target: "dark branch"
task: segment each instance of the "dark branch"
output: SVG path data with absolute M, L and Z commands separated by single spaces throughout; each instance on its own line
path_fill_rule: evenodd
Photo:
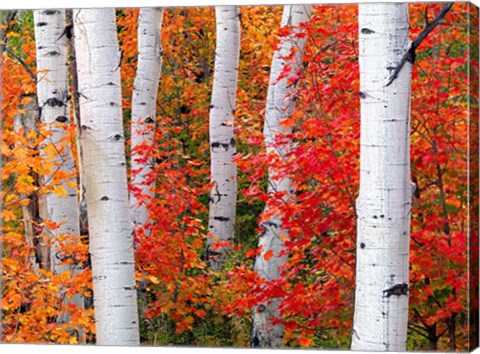
M 445 5 L 441 11 L 433 21 L 427 25 L 423 31 L 419 35 L 411 44 L 409 48 L 404 55 L 399 64 L 395 69 L 391 77 L 386 86 L 388 86 L 397 78 L 399 73 L 407 61 L 413 64 L 415 59 L 415 51 L 430 33 L 435 27 L 439 25 L 441 21 L 446 15 L 453 5 L 453 2 L 450 2 Z
M 34 82 L 36 82 L 36 77 L 32 70 L 31 69 L 25 62 L 21 57 L 16 54 L 6 46 L 2 46 L 4 51 L 19 62 L 24 68 L 27 72 Z
M 427 28 L 429 24 L 430 24 L 428 16 L 428 4 L 426 4 L 425 9 L 424 18 L 425 16 L 425 25 Z
M 439 14 L 420 34 L 412 43 L 412 46 L 415 50 L 419 46 L 428 35 L 441 21 L 452 7 L 454 3 L 452 2 L 448 2 L 444 7 Z
M 325 52 L 335 45 L 336 45 L 338 41 L 337 40 L 333 40 L 332 42 L 328 44 L 323 47 L 319 48 L 318 50 L 312 58 L 312 60 L 316 59 L 321 53 Z M 308 69 L 307 68 L 310 62 L 304 62 L 303 65 L 304 69 Z
M 415 332 L 420 335 L 427 339 L 430 339 L 430 337 L 426 334 L 409 325 L 408 324 L 408 329 Z

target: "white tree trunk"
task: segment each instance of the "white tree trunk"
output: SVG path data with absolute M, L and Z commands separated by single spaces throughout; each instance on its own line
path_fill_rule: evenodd
M 217 34 L 214 76 L 209 123 L 211 163 L 211 180 L 214 185 L 210 194 L 209 217 L 209 232 L 214 236 L 207 239 L 207 258 L 211 269 L 216 270 L 222 269 L 224 260 L 228 257 L 233 243 L 237 193 L 236 166 L 232 159 L 236 151 L 233 125 L 235 108 L 240 48 L 240 25 L 239 10 L 237 6 L 217 6 L 216 11 L 216 30 Z
M 144 226 L 148 219 L 147 203 L 137 199 L 138 193 L 146 198 L 147 202 L 152 199 L 154 195 L 151 184 L 146 177 L 153 169 L 154 165 L 153 161 L 142 162 L 137 159 L 144 155 L 136 153 L 135 149 L 142 145 L 152 148 L 154 141 L 154 131 L 155 125 L 157 96 L 162 64 L 161 30 L 164 11 L 164 8 L 141 8 L 138 22 L 138 63 L 132 98 L 132 114 L 131 137 L 132 156 L 131 163 L 132 172 L 131 185 L 133 190 L 130 194 L 130 203 L 132 211 L 132 220 L 136 226 Z M 145 229 L 146 234 L 150 232 Z
M 79 198 L 79 215 L 80 235 L 88 235 L 88 220 L 84 186 L 82 150 L 80 144 L 80 137 L 81 133 L 80 124 L 80 113 L 78 87 L 78 78 L 76 58 L 75 47 L 75 39 L 73 35 L 73 9 L 66 9 L 66 20 L 69 27 L 71 37 L 68 43 L 68 54 L 69 58 L 68 62 L 69 66 L 69 72 L 71 80 L 72 93 L 73 116 L 75 127 L 76 137 L 78 172 Z
M 264 137 L 267 154 L 273 154 L 283 158 L 290 151 L 290 142 L 283 138 L 280 144 L 277 139 L 292 131 L 279 124 L 282 120 L 290 116 L 294 109 L 294 99 L 293 94 L 295 87 L 289 83 L 289 77 L 297 74 L 302 64 L 305 42 L 305 38 L 299 39 L 291 35 L 280 39 L 279 49 L 275 52 L 272 64 L 267 98 L 266 113 L 264 127 Z M 254 269 L 258 272 L 259 276 L 268 280 L 278 279 L 280 275 L 279 267 L 285 264 L 288 259 L 287 255 L 279 255 L 285 248 L 283 240 L 288 237 L 288 231 L 282 227 L 281 215 L 277 215 L 263 222 L 261 226 L 264 230 L 259 239 L 259 244 L 262 248 L 260 253 L 256 258 Z M 281 298 L 273 298 L 268 302 L 257 306 L 253 313 L 252 346 L 269 347 L 277 348 L 283 346 L 283 324 L 271 325 L 271 319 L 280 317 L 278 309 Z M 284 7 L 281 26 L 292 26 L 296 27 L 301 23 L 308 22 L 311 14 L 311 5 L 289 5 Z M 277 178 L 274 169 L 269 169 L 268 193 L 286 192 L 283 200 L 290 201 L 295 190 L 289 178 Z M 288 76 L 278 81 L 279 76 L 286 64 L 291 65 L 292 70 Z M 297 50 L 291 61 L 285 60 L 296 46 Z M 264 257 L 268 251 L 273 251 L 273 255 L 268 261 Z M 302 31 L 299 27 L 293 30 L 297 33 Z M 269 209 L 267 204 L 265 212 Z
M 83 162 L 90 234 L 90 252 L 92 264 L 97 345 L 139 345 L 139 337 L 137 299 L 135 285 L 133 239 L 133 231 L 129 207 L 121 99 L 120 54 L 116 29 L 115 9 L 75 9 L 73 14 L 81 114 L 80 118 L 81 130 L 80 142 L 83 154 Z
M 50 176 L 42 176 L 46 186 L 51 185 L 53 176 L 60 171 L 73 175 L 75 171 L 75 163 L 72 153 L 72 146 L 66 133 L 66 129 L 70 123 L 67 55 L 68 39 L 65 33 L 66 24 L 65 17 L 65 10 L 35 10 L 34 15 L 35 37 L 37 61 L 37 97 L 41 114 L 40 121 L 46 124 L 51 134 L 41 147 L 42 154 L 47 157 L 45 150 L 53 145 L 56 155 L 53 161 L 57 166 Z M 58 274 L 69 272 L 73 275 L 81 271 L 78 265 L 61 264 L 63 259 L 61 249 L 61 245 L 68 242 L 68 235 L 79 236 L 79 207 L 77 191 L 69 186 L 68 183 L 77 183 L 75 176 L 62 181 L 57 187 L 66 190 L 66 197 L 60 196 L 52 192 L 43 196 L 42 218 L 54 222 L 60 226 L 56 230 L 48 231 L 55 239 L 50 249 L 51 270 Z M 66 303 L 73 303 L 79 308 L 83 308 L 83 298 L 76 294 L 72 299 L 66 299 Z M 64 313 L 58 322 L 69 322 L 69 317 Z
M 407 3 L 372 4 L 359 4 L 360 86 L 361 112 L 360 192 L 357 201 L 357 248 L 355 309 L 352 336 L 352 350 L 373 351 L 404 351 L 406 347 L 408 312 L 409 250 L 412 185 L 410 181 L 410 100 L 412 63 L 407 61 L 396 78 L 390 83 L 393 72 L 409 48 L 408 32 L 409 22 Z

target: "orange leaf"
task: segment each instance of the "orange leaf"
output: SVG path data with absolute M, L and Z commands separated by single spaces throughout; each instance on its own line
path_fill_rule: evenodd
M 266 252 L 263 257 L 264 257 L 265 260 L 269 261 L 273 256 L 273 250 L 270 250 Z
M 300 339 L 299 340 L 299 344 L 303 347 L 308 347 L 312 345 L 314 343 L 312 339 L 310 338 L 302 338 Z

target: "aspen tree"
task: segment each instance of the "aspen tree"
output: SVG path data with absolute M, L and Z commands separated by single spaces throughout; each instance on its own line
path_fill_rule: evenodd
M 139 337 L 137 298 L 135 284 L 133 238 L 133 231 L 129 206 L 124 138 L 123 128 L 120 71 L 119 67 L 121 56 L 118 43 L 115 14 L 115 9 L 75 9 L 73 14 L 74 22 L 75 45 L 78 73 L 78 87 L 80 99 L 80 125 L 81 130 L 80 143 L 82 150 L 90 240 L 89 245 L 92 264 L 94 300 L 97 345 L 139 345 Z
M 147 203 L 154 197 L 152 185 L 149 181 L 148 176 L 154 168 L 153 161 L 144 162 L 139 161 L 137 148 L 143 147 L 152 149 L 153 145 L 156 111 L 157 96 L 162 64 L 161 30 L 164 11 L 164 8 L 141 8 L 138 23 L 138 65 L 133 89 L 132 102 L 132 115 L 131 136 L 132 158 L 131 166 L 132 172 L 130 200 L 133 221 L 136 226 L 144 226 L 148 219 Z M 139 191 L 146 201 L 139 201 L 137 197 Z M 145 232 L 149 234 L 147 228 Z
M 211 164 L 211 181 L 213 185 L 210 195 L 209 216 L 209 232 L 213 235 L 207 241 L 207 258 L 209 262 L 209 266 L 213 271 L 222 269 L 224 260 L 228 257 L 233 244 L 237 194 L 236 165 L 232 160 L 236 152 L 234 130 L 234 114 L 236 102 L 236 96 L 240 49 L 240 25 L 239 10 L 237 6 L 217 6 L 216 11 L 216 29 L 217 33 L 215 63 L 209 125 Z
M 79 207 L 77 190 L 71 187 L 76 184 L 75 169 L 75 163 L 72 153 L 72 146 L 66 133 L 66 129 L 70 123 L 67 56 L 68 38 L 66 34 L 66 15 L 65 10 L 48 9 L 48 10 L 34 10 L 34 19 L 37 71 L 37 97 L 40 116 L 40 122 L 45 124 L 49 132 L 41 148 L 41 153 L 55 164 L 55 169 L 47 176 L 43 176 L 44 184 L 47 186 L 52 183 L 54 175 L 60 171 L 71 177 L 62 180 L 59 185 L 52 186 L 54 191 L 41 197 L 42 199 L 40 214 L 43 219 L 51 221 L 58 225 L 57 229 L 48 232 L 54 238 L 50 248 L 50 269 L 58 274 L 69 272 L 73 274 L 78 273 L 80 269 L 76 264 L 65 264 L 62 255 L 61 246 L 68 242 L 68 236 L 79 236 Z M 66 299 L 66 303 L 73 303 L 79 308 L 83 308 L 83 298 L 76 294 L 72 299 Z M 69 322 L 68 314 L 63 314 L 59 320 L 61 322 Z
M 154 162 L 152 158 L 146 162 L 142 161 L 144 154 L 139 153 L 138 149 L 152 150 L 154 145 L 154 135 L 157 97 L 162 65 L 162 55 L 161 32 L 164 10 L 163 8 L 141 8 L 138 20 L 138 62 L 132 97 L 131 150 L 131 181 L 130 204 L 132 212 L 132 220 L 135 227 L 143 227 L 144 234 L 151 235 L 148 226 L 148 202 L 154 199 L 153 181 L 150 175 L 154 168 Z M 146 281 L 144 280 L 139 283 L 138 294 L 140 316 L 143 317 L 146 304 Z
M 360 190 L 356 205 L 357 215 L 357 247 L 355 309 L 352 336 L 352 349 L 366 351 L 404 351 L 406 347 L 408 313 L 409 255 L 410 224 L 412 197 L 412 184 L 410 180 L 410 106 L 412 58 L 408 58 L 399 72 L 394 72 L 411 46 L 408 38 L 409 18 L 406 3 L 359 4 L 359 46 L 361 121 Z
M 277 140 L 292 131 L 279 124 L 282 120 L 290 116 L 294 109 L 294 85 L 289 85 L 289 77 L 297 74 L 302 62 L 305 43 L 305 38 L 296 38 L 293 33 L 287 37 L 281 38 L 278 50 L 275 51 L 272 63 L 269 86 L 267 95 L 266 112 L 263 134 L 267 153 L 283 157 L 287 155 L 290 149 L 290 142 L 283 138 L 281 143 Z M 280 267 L 286 263 L 288 256 L 279 254 L 285 249 L 284 239 L 288 237 L 288 230 L 283 229 L 281 216 L 272 216 L 261 225 L 264 231 L 259 239 L 259 245 L 261 252 L 256 258 L 254 269 L 258 272 L 259 276 L 267 280 L 274 280 L 280 277 Z M 272 298 L 268 302 L 259 305 L 254 309 L 252 331 L 252 347 L 267 347 L 278 348 L 283 346 L 283 327 L 281 323 L 273 325 L 271 320 L 280 318 L 278 307 L 282 298 Z M 306 22 L 310 19 L 311 5 L 289 5 L 284 7 L 281 26 L 293 26 L 296 33 L 302 30 L 299 24 Z M 283 201 L 290 201 L 294 192 L 294 188 L 289 178 L 277 178 L 274 170 L 270 167 L 269 174 L 268 193 L 285 192 Z M 291 71 L 288 76 L 278 80 L 279 75 L 287 64 L 291 66 Z M 273 252 L 273 256 L 267 260 L 264 255 L 268 252 Z M 295 53 L 291 60 L 286 59 L 291 53 L 295 49 Z M 265 212 L 269 210 L 267 205 Z

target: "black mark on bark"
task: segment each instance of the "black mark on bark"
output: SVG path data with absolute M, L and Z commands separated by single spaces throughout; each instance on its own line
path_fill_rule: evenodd
M 51 106 L 52 107 L 56 107 L 56 106 L 60 107 L 65 106 L 65 103 L 62 101 L 54 97 L 53 97 L 51 98 L 50 98 L 45 101 L 45 105 Z
M 225 150 L 226 151 L 230 150 L 229 149 L 229 144 L 225 143 L 216 142 L 212 142 L 211 145 L 212 149 L 223 147 Z
M 403 284 L 397 284 L 390 288 L 383 291 L 383 296 L 385 297 L 389 297 L 393 295 L 398 296 L 404 295 L 408 295 L 408 293 L 409 289 L 407 284 L 405 283 L 401 283 Z
M 112 140 L 115 141 L 119 141 L 123 139 L 123 136 L 120 134 L 116 134 L 112 136 Z
M 65 116 L 61 115 L 59 116 L 57 116 L 55 120 L 58 122 L 63 123 L 67 122 L 68 120 L 69 119 Z
M 43 14 L 46 15 L 53 15 L 57 13 L 59 13 L 59 11 L 57 10 L 49 10 L 51 9 L 43 11 Z
M 217 220 L 222 222 L 226 222 L 230 220 L 230 219 L 231 218 L 227 217 L 217 216 L 219 217 L 214 217 L 214 220 Z

